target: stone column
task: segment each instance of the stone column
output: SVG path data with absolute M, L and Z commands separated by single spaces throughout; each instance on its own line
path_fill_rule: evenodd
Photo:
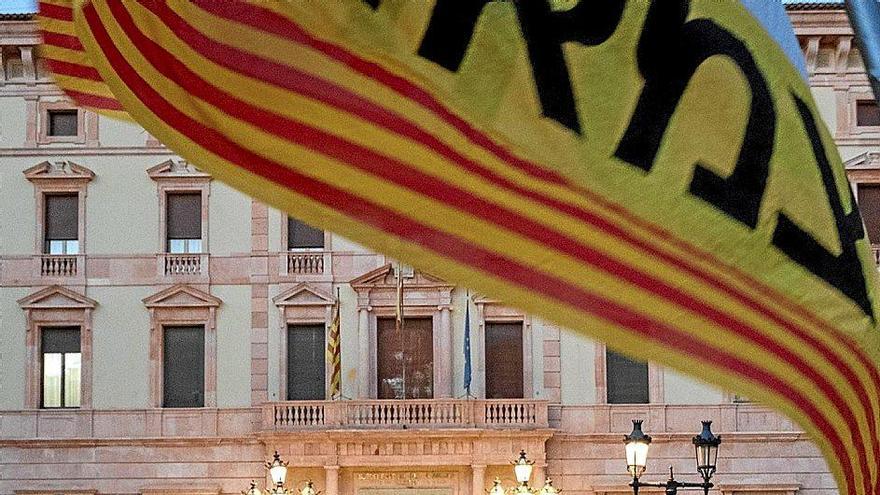
M 435 398 L 448 398 L 452 397 L 452 386 L 453 380 L 452 357 L 453 353 L 452 344 L 452 329 L 449 305 L 440 307 L 439 333 L 437 341 L 438 345 L 438 349 L 434 353 L 437 369 L 436 373 L 437 381 L 435 385 Z
M 370 380 L 370 342 L 369 319 L 369 307 L 359 307 L 358 310 L 359 317 L 358 322 L 358 339 L 359 347 L 357 377 L 358 375 L 358 398 L 370 398 L 371 393 Z
M 324 466 L 325 472 L 325 486 L 324 493 L 327 495 L 338 495 L 338 490 L 339 466 Z
M 483 495 L 485 492 L 485 475 L 486 465 L 472 465 L 472 486 L 471 495 Z

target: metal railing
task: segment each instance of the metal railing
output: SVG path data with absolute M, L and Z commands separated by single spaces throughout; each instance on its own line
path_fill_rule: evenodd
M 542 400 L 520 399 L 499 399 L 475 400 L 453 399 L 421 399 L 417 400 L 349 400 L 327 401 L 293 401 L 264 403 L 264 428 L 272 430 L 284 429 L 333 428 L 398 428 L 415 426 L 434 427 L 473 427 L 536 428 L 548 426 L 548 403 Z

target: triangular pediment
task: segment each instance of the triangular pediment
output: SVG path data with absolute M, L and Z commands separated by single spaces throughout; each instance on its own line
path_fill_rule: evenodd
M 168 179 L 192 178 L 209 180 L 212 177 L 206 173 L 201 171 L 185 160 L 174 160 L 170 159 L 148 169 L 147 173 L 153 180 Z
M 335 304 L 336 300 L 330 295 L 323 292 L 307 283 L 301 283 L 284 291 L 273 298 L 273 301 L 276 306 L 298 306 L 311 305 L 326 306 Z
M 218 307 L 222 302 L 220 299 L 200 290 L 185 284 L 178 284 L 161 291 L 143 300 L 143 302 L 148 308 L 159 307 Z
M 354 288 L 381 287 L 396 286 L 396 273 L 394 267 L 390 262 L 381 267 L 366 273 L 350 281 L 350 285 Z M 404 277 L 404 285 L 408 287 L 415 287 L 426 288 L 430 287 L 445 288 L 452 288 L 453 285 L 437 277 L 419 270 L 414 270 L 412 277 Z
M 28 296 L 17 301 L 22 309 L 93 309 L 97 306 L 97 302 L 92 299 L 61 286 L 51 286 L 40 290 Z
M 845 169 L 876 169 L 880 168 L 880 152 L 866 152 L 845 161 Z
M 23 171 L 26 178 L 31 181 L 40 180 L 74 180 L 91 181 L 95 175 L 93 171 L 81 165 L 68 161 L 45 161 Z

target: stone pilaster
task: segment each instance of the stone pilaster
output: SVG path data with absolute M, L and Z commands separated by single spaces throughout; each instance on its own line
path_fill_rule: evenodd
M 252 289 L 251 300 L 251 404 L 256 405 L 268 400 L 268 284 L 268 263 L 269 259 L 268 246 L 268 206 L 252 200 L 251 237 L 252 245 L 250 269 L 251 274 L 250 279 Z

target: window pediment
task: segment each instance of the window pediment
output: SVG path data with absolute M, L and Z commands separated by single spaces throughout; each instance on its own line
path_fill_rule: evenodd
M 335 298 L 329 295 L 307 283 L 302 283 L 284 291 L 273 298 L 274 304 L 279 307 L 292 306 L 330 306 L 336 303 Z
M 183 284 L 178 284 L 161 291 L 143 300 L 146 307 L 151 308 L 215 308 L 221 305 L 222 301 L 218 298 L 193 287 Z
M 350 281 L 350 285 L 356 290 L 377 287 L 396 287 L 396 275 L 394 267 L 390 262 L 383 266 L 372 271 L 366 273 Z M 410 277 L 404 276 L 405 281 L 404 284 L 407 288 L 432 289 L 453 289 L 455 286 L 434 276 L 418 270 L 413 270 L 413 275 Z
M 97 302 L 83 295 L 77 293 L 69 289 L 57 285 L 45 288 L 17 301 L 20 307 L 27 310 L 40 309 L 93 309 L 97 306 Z
M 168 180 L 177 181 L 192 181 L 205 182 L 211 180 L 211 175 L 201 171 L 185 160 L 173 160 L 169 159 L 146 170 L 150 178 L 156 181 Z
M 880 152 L 866 152 L 845 161 L 845 169 L 880 169 Z
M 59 182 L 64 181 L 78 183 L 86 183 L 92 180 L 95 176 L 94 172 L 84 166 L 68 161 L 45 161 L 23 171 L 26 179 L 32 182 L 54 181 Z

